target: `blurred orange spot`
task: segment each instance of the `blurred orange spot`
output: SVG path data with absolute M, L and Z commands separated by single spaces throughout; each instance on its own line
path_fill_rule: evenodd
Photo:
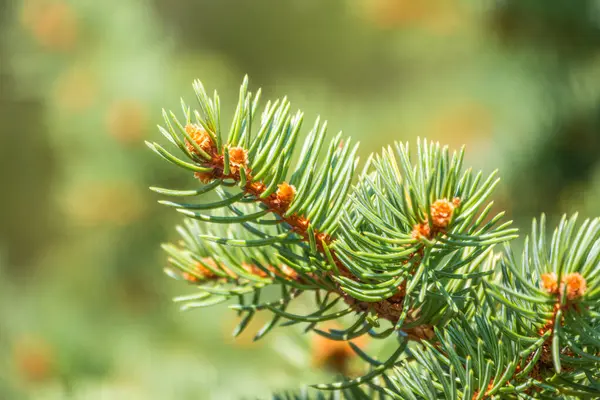
M 413 26 L 423 28 L 433 33 L 440 34 L 452 34 L 461 24 L 461 10 L 459 2 L 454 0 L 364 0 L 367 18 L 378 26 L 385 28 L 405 28 Z
M 107 124 L 109 134 L 122 144 L 127 145 L 140 143 L 148 120 L 146 109 L 139 101 L 131 100 L 120 100 L 113 103 L 110 107 L 107 114 Z
M 68 70 L 59 77 L 55 86 L 55 95 L 58 106 L 66 111 L 73 112 L 78 112 L 89 108 L 93 103 L 97 90 L 95 82 L 95 78 L 91 72 L 87 69 L 79 66 L 75 66 Z
M 428 11 L 427 1 L 399 0 L 367 0 L 366 2 L 368 9 L 368 15 L 373 22 L 382 27 L 392 27 L 405 25 L 420 20 L 426 16 Z
M 314 366 L 328 369 L 346 376 L 351 375 L 350 367 L 351 361 L 358 357 L 347 341 L 337 341 L 315 334 L 312 340 L 312 361 Z M 367 337 L 364 335 L 350 341 L 361 349 L 367 345 Z M 328 329 L 341 329 L 337 324 L 332 323 L 328 325 Z
M 88 183 L 74 187 L 64 200 L 65 211 L 77 225 L 86 227 L 104 225 L 124 226 L 136 221 L 143 216 L 147 208 L 144 198 L 139 189 L 131 184 L 110 182 L 112 183 Z
M 28 0 L 24 2 L 21 17 L 23 26 L 29 30 L 33 36 L 41 46 L 49 50 L 67 52 L 75 47 L 78 36 L 78 28 L 77 15 L 71 6 L 60 0 Z
M 55 371 L 53 352 L 50 346 L 43 340 L 39 338 L 25 337 L 19 339 L 14 345 L 13 354 L 13 358 L 16 369 L 25 380 L 31 382 L 40 382 L 51 378 Z
M 432 120 L 430 128 L 428 130 L 431 134 L 432 139 L 436 140 L 439 139 L 448 144 L 450 148 L 456 148 L 470 142 L 479 137 L 486 137 L 491 135 L 493 124 L 493 117 L 490 109 L 480 103 L 474 102 L 468 102 L 453 106 L 444 111 Z

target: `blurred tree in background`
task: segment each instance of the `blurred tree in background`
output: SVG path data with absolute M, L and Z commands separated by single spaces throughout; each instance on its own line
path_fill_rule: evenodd
M 282 362 L 282 348 L 324 348 L 309 338 L 283 336 L 255 344 L 248 338 L 227 340 L 233 317 L 210 309 L 183 316 L 169 300 L 177 287 L 162 277 L 163 256 L 154 244 L 171 239 L 175 216 L 153 205 L 156 199 L 146 188 L 152 183 L 175 188 L 183 177 L 159 162 L 143 147 L 143 139 L 155 134 L 161 108 L 176 107 L 181 93 L 191 100 L 190 82 L 198 77 L 220 91 L 224 104 L 233 104 L 240 78 L 247 72 L 268 99 L 286 94 L 312 119 L 320 111 L 334 130 L 340 129 L 362 142 L 363 156 L 392 141 L 422 136 L 455 146 L 467 144 L 469 163 L 488 170 L 499 166 L 503 177 L 501 206 L 520 224 L 527 225 L 530 217 L 544 211 L 553 217 L 578 210 L 590 217 L 600 213 L 600 1 L 586 0 L 575 6 L 562 1 L 359 0 L 247 1 L 85 0 L 0 0 L 0 138 L 2 197 L 0 233 L 0 348 L 6 356 L 0 363 L 0 398 L 179 398 L 233 399 L 242 397 L 241 386 L 266 394 L 277 388 L 293 387 L 308 380 L 309 366 L 323 359 L 294 357 Z M 218 322 L 207 328 L 205 320 Z

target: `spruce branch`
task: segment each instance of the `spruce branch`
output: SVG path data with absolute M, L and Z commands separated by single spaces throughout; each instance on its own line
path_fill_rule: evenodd
M 247 89 L 247 77 L 241 87 L 239 101 L 228 133 L 224 139 L 218 94 L 210 98 L 199 81 L 194 86 L 201 110 L 193 111 L 182 101 L 183 123 L 172 113 L 163 112 L 165 126 L 158 129 L 187 160 L 180 159 L 156 142 L 147 145 L 165 160 L 191 172 L 204 186 L 190 190 L 152 188 L 155 192 L 174 197 L 202 198 L 212 192 L 220 200 L 201 203 L 160 201 L 189 217 L 178 229 L 182 242 L 163 246 L 169 255 L 169 274 L 197 286 L 198 293 L 178 298 L 184 309 L 209 306 L 236 298 L 237 303 L 231 306 L 243 318 L 234 333 L 239 335 L 258 310 L 269 310 L 274 316 L 256 335 L 257 340 L 279 324 L 306 323 L 306 329 L 334 340 L 347 340 L 365 335 L 380 339 L 394 335 L 399 347 L 384 361 L 378 361 L 356 348 L 357 354 L 372 366 L 364 377 L 316 387 L 336 391 L 371 382 L 390 369 L 405 364 L 400 359 L 409 341 L 434 340 L 434 326 L 442 327 L 455 317 L 472 318 L 483 295 L 482 279 L 492 273 L 493 246 L 517 237 L 509 222 L 500 223 L 504 213 L 492 215 L 489 197 L 498 182 L 495 172 L 486 178 L 462 167 L 464 151 L 451 154 L 446 147 L 419 140 L 414 161 L 406 144 L 397 144 L 370 158 L 357 178 L 357 146 L 337 135 L 326 145 L 326 123 L 316 120 L 302 147 L 296 168 L 289 170 L 303 120 L 302 112 L 291 114 L 288 99 L 267 103 L 259 118 L 258 113 L 260 90 L 254 97 Z M 291 301 L 306 292 L 315 292 L 316 310 L 305 315 L 288 311 Z M 318 323 L 350 316 L 354 320 L 347 328 L 320 330 Z M 277 285 L 281 294 L 274 300 L 262 300 L 262 288 Z
M 392 398 L 405 399 L 534 399 L 597 399 L 600 395 L 600 365 L 598 297 L 598 269 L 600 265 L 598 254 L 600 250 L 599 219 L 584 221 L 577 230 L 576 215 L 569 218 L 563 217 L 550 240 L 546 239 L 545 216 L 538 225 L 534 219 L 531 237 L 526 238 L 522 261 L 518 264 L 508 246 L 502 257 L 489 261 L 500 263 L 496 280 L 485 279 L 486 301 L 478 306 L 478 315 L 470 320 L 461 315 L 442 329 L 436 329 L 436 340 L 423 342 L 421 346 L 410 347 L 401 367 L 397 367 L 383 375 L 383 385 L 370 386 Z
M 502 272 L 500 281 L 486 283 L 489 302 L 499 304 L 503 311 L 504 319 L 497 320 L 501 324 L 511 320 L 515 326 L 508 332 L 514 340 L 527 341 L 536 345 L 541 353 L 539 373 L 554 373 L 570 382 L 590 388 L 594 388 L 592 392 L 600 396 L 600 389 L 598 385 L 600 358 L 600 292 L 599 288 L 600 274 L 600 219 L 585 220 L 577 230 L 577 215 L 568 218 L 564 215 L 549 241 L 546 235 L 545 215 L 541 217 L 539 225 L 534 219 L 531 236 L 526 239 L 521 262 L 517 262 L 509 247 L 501 264 Z M 577 378 L 564 378 L 573 373 Z

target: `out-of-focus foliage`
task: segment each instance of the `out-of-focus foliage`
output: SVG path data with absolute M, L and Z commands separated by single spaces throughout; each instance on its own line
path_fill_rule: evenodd
M 586 0 L 576 7 L 557 2 L 426 0 L 247 1 L 31 0 L 0 0 L 0 219 L 0 348 L 5 356 L 0 363 L 0 398 L 105 398 L 214 398 L 239 398 L 247 392 L 262 394 L 307 382 L 312 356 L 298 357 L 302 364 L 282 361 L 280 338 L 253 345 L 250 338 L 228 339 L 234 322 L 216 308 L 182 316 L 169 300 L 178 287 L 161 276 L 162 255 L 155 243 L 175 238 L 170 228 L 177 218 L 154 204 L 156 198 L 145 188 L 151 184 L 174 187 L 193 182 L 160 163 L 143 147 L 143 139 L 155 135 L 161 107 L 176 108 L 179 94 L 187 92 L 192 79 L 199 78 L 220 90 L 223 104 L 234 104 L 240 75 L 248 73 L 269 99 L 288 94 L 312 121 L 318 112 L 329 118 L 329 126 L 361 141 L 363 156 L 390 142 L 422 136 L 456 147 L 466 143 L 468 163 L 487 170 L 500 167 L 504 178 L 499 206 L 524 227 L 533 215 L 580 211 L 587 217 L 600 215 L 600 1 Z M 302 349 L 310 349 L 310 339 L 301 337 Z

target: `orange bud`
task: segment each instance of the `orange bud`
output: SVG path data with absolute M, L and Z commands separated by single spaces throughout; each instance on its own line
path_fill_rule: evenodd
M 216 277 L 216 274 L 211 270 L 203 265 L 201 265 L 203 264 L 199 262 L 197 263 L 196 264 L 195 269 L 203 278 L 207 279 L 211 279 Z M 209 258 L 205 258 L 201 260 L 203 261 L 203 263 L 208 265 L 214 268 L 216 268 L 216 264 L 213 259 Z
M 241 147 L 233 147 L 229 149 L 230 163 L 232 166 L 237 167 L 245 166 L 247 163 L 247 151 Z
M 565 276 L 562 280 L 561 288 L 560 289 L 561 295 L 565 295 L 564 294 L 565 289 L 568 300 L 573 300 L 577 298 L 582 297 L 586 291 L 587 287 L 586 280 L 581 274 L 577 273 L 572 273 Z
M 281 205 L 288 206 L 292 202 L 294 198 L 296 193 L 296 188 L 292 185 L 287 184 L 289 183 L 283 182 L 282 184 L 278 185 L 278 189 L 276 193 L 277 198 Z
M 247 272 L 250 274 L 263 278 L 267 277 L 268 275 L 266 272 L 255 265 L 251 264 L 242 263 L 242 268 Z
M 436 200 L 431 206 L 431 211 L 432 223 L 435 228 L 442 229 L 446 228 L 449 224 L 452 217 L 453 212 L 457 204 L 460 204 L 460 199 L 456 198 L 451 202 L 445 199 Z
M 194 275 L 191 274 L 186 272 L 183 272 L 182 275 L 183 278 L 187 281 L 191 283 L 196 283 L 200 282 L 200 279 Z
M 414 239 L 429 238 L 431 233 L 428 222 L 422 222 L 424 223 L 417 224 L 413 227 L 412 236 Z
M 214 152 L 215 149 L 213 141 L 211 137 L 201 126 L 194 124 L 188 124 L 185 128 L 186 132 L 198 146 L 204 151 L 210 154 Z M 190 142 L 186 140 L 186 147 L 190 153 L 196 153 L 197 151 L 194 147 Z
M 556 274 L 554 272 L 550 273 L 545 273 L 541 275 L 542 284 L 542 288 L 546 290 L 549 294 L 557 294 L 558 292 L 558 285 L 557 278 Z
M 195 171 L 194 176 L 203 183 L 206 183 L 204 184 L 210 183 L 213 178 L 213 176 L 211 172 L 196 172 Z
M 298 275 L 297 271 L 287 265 L 283 264 L 280 267 L 281 272 L 275 270 L 275 273 L 279 275 L 291 280 L 296 280 L 298 279 Z

